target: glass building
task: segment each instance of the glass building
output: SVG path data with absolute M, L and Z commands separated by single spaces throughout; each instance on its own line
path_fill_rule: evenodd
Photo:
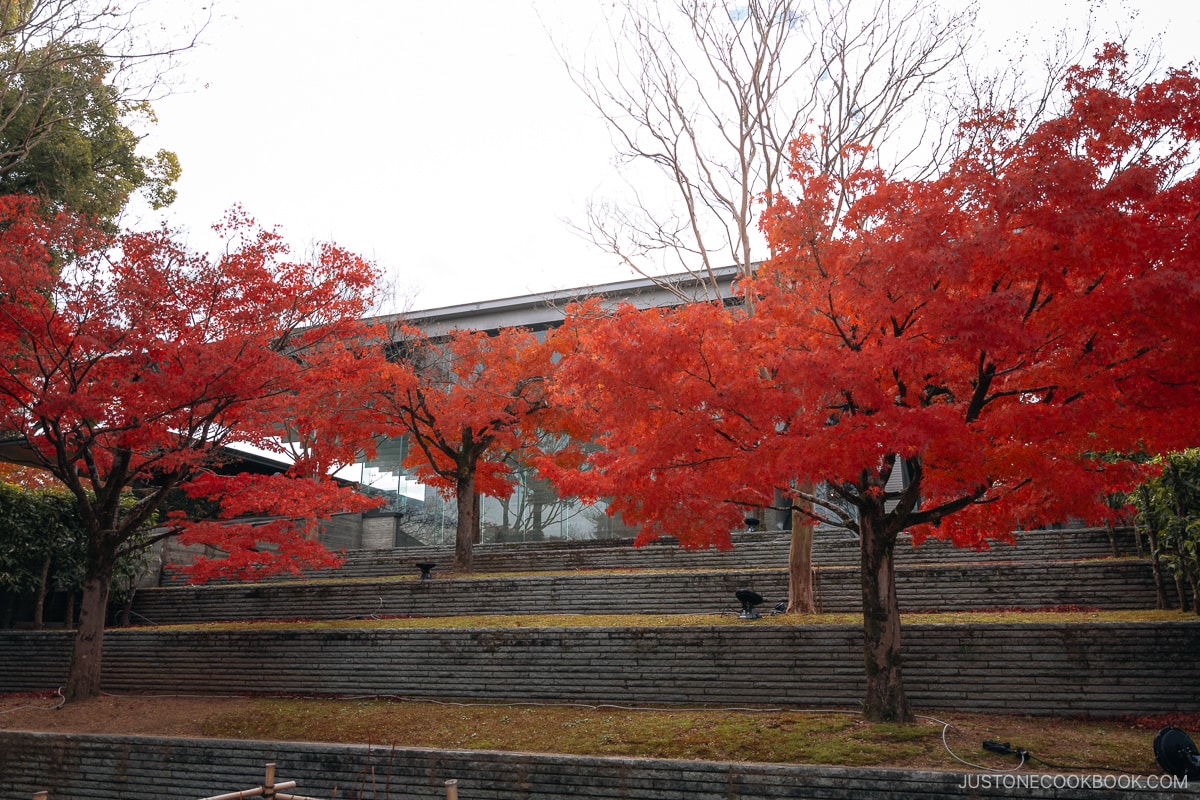
M 328 533 L 329 544 L 349 548 L 378 548 L 411 545 L 449 545 L 454 542 L 457 516 L 455 500 L 422 483 L 402 465 L 408 450 L 405 438 L 382 441 L 376 457 L 338 474 L 341 478 L 358 483 L 364 492 L 385 496 L 386 506 L 363 516 L 357 532 L 353 520 L 335 520 Z M 403 321 L 421 327 L 432 339 L 460 328 L 491 331 L 519 326 L 540 333 L 561 324 L 567 304 L 596 297 L 613 304 L 628 303 L 645 308 L 678 305 L 686 298 L 699 301 L 715 299 L 708 284 L 690 273 L 653 280 L 643 278 L 591 287 L 463 304 L 380 318 L 383 323 Z M 513 464 L 516 482 L 509 498 L 478 497 L 480 525 L 477 540 L 484 543 L 629 538 L 634 530 L 606 514 L 603 502 L 587 506 L 576 499 L 559 497 L 552 486 L 523 465 Z M 717 274 L 723 300 L 731 303 L 737 269 L 730 266 Z

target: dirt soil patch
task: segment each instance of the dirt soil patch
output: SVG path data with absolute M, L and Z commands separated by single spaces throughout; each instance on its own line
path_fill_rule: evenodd
M 72 733 L 198 737 L 205 736 L 203 726 L 212 715 L 224 711 L 234 713 L 248 704 L 248 700 L 180 697 L 163 698 L 101 697 L 60 707 L 61 697 L 43 693 L 0 695 L 0 730 L 18 730 Z

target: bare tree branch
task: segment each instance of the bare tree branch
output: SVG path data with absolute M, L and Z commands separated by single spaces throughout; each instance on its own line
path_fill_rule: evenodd
M 930 127 L 931 138 L 900 139 L 897 132 L 916 112 L 919 99 L 948 91 L 950 70 L 962 60 L 974 22 L 973 9 L 942 15 L 930 0 L 833 0 L 753 0 L 743 5 L 685 0 L 660 5 L 646 0 L 619 0 L 606 49 L 579 58 L 557 45 L 568 74 L 607 123 L 632 191 L 620 201 L 592 202 L 578 231 L 650 279 L 682 267 L 707 284 L 711 298 L 721 297 L 715 269 L 733 263 L 747 276 L 766 253 L 756 222 L 767 198 L 787 189 L 788 144 L 806 132 L 819 143 L 822 168 L 844 176 L 865 156 L 845 147 L 853 142 L 877 147 L 895 140 L 897 170 L 923 152 L 927 161 L 944 146 L 941 128 Z M 660 174 L 665 192 L 657 198 L 631 188 L 643 167 Z

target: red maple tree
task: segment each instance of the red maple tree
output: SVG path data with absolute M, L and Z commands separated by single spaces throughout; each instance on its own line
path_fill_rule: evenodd
M 324 383 L 326 370 L 350 360 L 371 359 L 378 346 L 360 322 L 377 277 L 371 264 L 339 248 L 327 245 L 310 261 L 289 261 L 283 239 L 236 210 L 216 229 L 227 238 L 227 249 L 216 258 L 188 251 L 169 230 L 125 234 L 113 240 L 80 219 L 64 215 L 46 220 L 29 198 L 3 197 L 0 208 L 0 429 L 24 436 L 37 464 L 54 475 L 76 498 L 89 538 L 82 606 L 66 693 L 71 700 L 99 692 L 101 648 L 109 580 L 116 555 L 176 487 L 187 487 L 239 499 L 231 514 L 246 510 L 279 518 L 270 526 L 204 526 L 195 536 L 219 534 L 215 542 L 229 553 L 225 569 L 253 571 L 329 563 L 332 555 L 304 539 L 301 521 L 339 506 L 359 509 L 363 501 L 344 489 L 336 500 L 313 485 L 328 485 L 327 466 L 370 442 L 357 427 L 321 441 L 322 455 L 299 459 L 287 474 L 269 479 L 208 474 L 229 456 L 225 446 L 239 444 L 280 451 L 285 421 L 298 419 L 332 397 Z M 122 508 L 121 495 L 136 485 L 140 500 Z M 278 491 L 303 481 L 303 491 Z M 171 524 L 184 529 L 189 521 L 176 518 Z
M 901 530 L 978 547 L 1015 529 L 1074 518 L 1100 521 L 1112 513 L 1103 498 L 1137 480 L 1140 468 L 1113 455 L 1194 446 L 1200 433 L 1200 279 L 1200 181 L 1193 166 L 1200 140 L 1200 81 L 1191 67 L 1139 85 L 1127 74 L 1123 51 L 1109 46 L 1091 66 L 1073 68 L 1065 78 L 1063 112 L 1026 131 L 1009 112 L 981 111 L 961 125 L 961 153 L 938 178 L 918 181 L 891 180 L 864 169 L 843 180 L 820 171 L 806 140 L 793 147 L 793 174 L 800 187 L 800 199 L 772 198 L 764 226 L 776 255 L 745 288 L 756 300 L 753 317 L 705 307 L 637 313 L 627 309 L 600 323 L 583 317 L 563 330 L 574 331 L 554 394 L 585 405 L 603 448 L 572 482 L 596 481 L 600 494 L 627 490 L 619 510 L 648 534 L 671 533 L 690 543 L 723 542 L 742 502 L 766 502 L 766 490 L 784 475 L 826 486 L 833 496 L 800 493 L 818 515 L 860 536 L 867 686 L 863 712 L 873 720 L 912 720 L 903 682 L 893 554 Z M 908 479 L 894 496 L 885 489 L 896 468 Z
M 765 437 L 773 436 L 770 408 L 763 403 L 764 374 L 753 353 L 767 329 L 765 320 L 711 303 L 694 303 L 672 308 L 639 309 L 627 304 L 608 312 L 597 299 L 569 309 L 564 325 L 552 332 L 551 345 L 563 355 L 554 372 L 550 402 L 564 411 L 557 420 L 574 445 L 539 459 L 539 466 L 562 492 L 591 502 L 607 500 L 607 512 L 638 528 L 637 545 L 665 536 L 676 537 L 683 547 L 732 547 L 730 531 L 741 526 L 749 508 L 770 505 L 780 473 L 756 455 Z
M 539 420 L 548 410 L 543 384 L 552 366 L 550 349 L 531 331 L 511 328 L 492 333 L 460 329 L 433 340 L 415 326 L 402 326 L 396 330 L 392 368 L 374 409 L 387 421 L 393 434 L 407 436 L 410 444 L 404 466 L 414 469 L 421 479 L 456 499 L 457 513 L 454 566 L 459 571 L 471 571 L 473 547 L 478 531 L 478 494 L 506 498 L 512 493 L 512 459 L 533 452 L 537 445 Z

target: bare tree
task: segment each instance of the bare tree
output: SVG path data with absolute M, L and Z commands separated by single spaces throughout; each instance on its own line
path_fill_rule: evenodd
M 633 171 L 647 166 L 665 178 L 666 196 L 661 202 L 631 176 L 629 198 L 591 202 L 582 232 L 637 272 L 652 279 L 669 270 L 684 269 L 701 278 L 710 298 L 720 298 L 717 268 L 732 264 L 748 275 L 766 248 L 756 226 L 763 199 L 786 188 L 789 143 L 805 133 L 816 137 L 823 169 L 843 175 L 866 158 L 887 158 L 893 166 L 935 163 L 945 129 L 928 112 L 954 65 L 960 62 L 973 27 L 973 8 L 943 15 L 930 0 L 750 0 L 741 4 L 693 0 L 659 4 L 642 0 L 617 0 L 608 52 L 575 61 L 560 45 L 560 55 L 572 78 L 610 127 L 621 164 Z M 868 145 L 875 150 L 847 149 L 849 144 Z M 913 130 L 912 118 L 926 121 Z

